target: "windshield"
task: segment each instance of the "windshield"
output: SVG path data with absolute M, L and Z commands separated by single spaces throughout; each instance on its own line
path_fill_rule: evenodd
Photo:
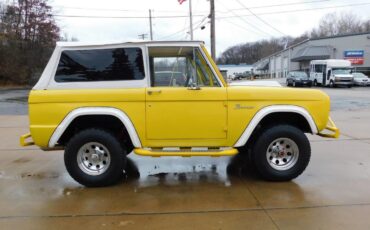
M 333 68 L 333 74 L 350 74 L 352 73 L 352 69 L 350 68 Z
M 365 77 L 367 76 L 362 73 L 353 73 L 354 78 L 367 78 Z
M 291 75 L 296 78 L 308 78 L 308 75 L 304 72 L 292 72 Z

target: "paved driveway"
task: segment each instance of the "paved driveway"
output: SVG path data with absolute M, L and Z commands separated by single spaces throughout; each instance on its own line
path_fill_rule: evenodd
M 299 177 L 291 182 L 271 183 L 259 180 L 238 157 L 200 158 L 145 158 L 131 154 L 127 178 L 118 185 L 105 188 L 84 188 L 72 180 L 65 170 L 62 152 L 44 152 L 34 147 L 21 148 L 18 144 L 18 136 L 28 131 L 28 118 L 23 115 L 0 115 L 0 229 L 110 229 L 120 227 L 124 229 L 352 229 L 370 229 L 370 131 L 370 109 L 368 105 L 370 98 L 370 88 L 355 88 L 353 89 L 324 89 L 332 98 L 332 117 L 343 132 L 339 140 L 324 139 L 314 136 L 310 136 L 312 147 L 312 159 L 306 171 Z M 2 113 L 6 114 L 1 106 Z

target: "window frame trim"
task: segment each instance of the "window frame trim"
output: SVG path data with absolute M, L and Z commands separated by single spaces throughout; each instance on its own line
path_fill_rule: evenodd
M 212 88 L 220 88 L 225 87 L 225 86 L 221 80 L 220 80 L 213 67 L 209 61 L 202 48 L 200 45 L 184 45 L 180 46 L 171 44 L 166 45 L 164 44 L 159 45 L 157 44 L 148 44 L 147 46 L 146 44 L 147 54 L 147 58 L 146 56 L 148 66 L 147 66 L 149 77 L 147 77 L 149 81 L 148 86 L 150 87 L 154 87 L 156 86 L 152 86 L 152 80 L 154 76 L 152 76 L 149 70 L 150 70 L 149 53 L 149 48 L 154 47 L 166 47 L 166 48 L 170 47 L 174 48 L 181 47 L 188 47 L 197 48 L 214 76 L 219 85 L 220 86 L 211 86 L 213 87 L 207 86 L 201 86 L 201 88 L 205 87 Z M 185 87 L 169 87 L 172 88 L 187 88 Z

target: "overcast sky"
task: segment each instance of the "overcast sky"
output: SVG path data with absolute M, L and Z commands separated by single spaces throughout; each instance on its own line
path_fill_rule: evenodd
M 252 0 L 215 0 L 216 12 L 216 46 L 218 55 L 228 47 L 236 44 L 285 35 L 297 36 L 315 27 L 322 16 L 331 12 L 352 12 L 362 19 L 370 19 L 370 0 L 262 0 L 258 1 Z M 189 17 L 167 18 L 154 18 L 160 16 L 188 16 L 189 10 L 189 0 L 180 5 L 177 0 L 57 0 L 51 0 L 51 4 L 55 10 L 55 14 L 66 15 L 95 16 L 122 17 L 148 17 L 148 10 L 153 9 L 153 32 L 155 40 L 180 40 L 189 39 Z M 125 41 L 138 39 L 139 34 L 149 34 L 149 18 L 89 18 L 57 17 L 57 21 L 63 32 L 75 37 L 80 41 Z M 194 36 L 194 40 L 202 40 L 206 42 L 207 47 L 209 47 L 209 25 L 207 16 L 209 12 L 209 0 L 192 0 Z M 258 15 L 264 22 L 255 17 L 252 13 Z M 201 30 L 201 25 L 205 25 L 205 29 Z M 244 7 L 248 7 L 249 11 Z

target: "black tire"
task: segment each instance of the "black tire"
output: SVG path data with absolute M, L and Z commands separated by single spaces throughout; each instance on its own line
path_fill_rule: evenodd
M 313 82 L 313 84 L 315 87 L 319 85 L 318 84 L 316 78 Z
M 88 187 L 99 187 L 113 185 L 123 178 L 123 170 L 126 164 L 126 151 L 124 147 L 114 135 L 104 130 L 98 129 L 87 129 L 78 133 L 72 137 L 66 146 L 64 156 L 65 166 L 71 177 L 79 183 Z M 92 142 L 100 144 L 106 148 L 110 157 L 109 164 L 103 173 L 96 175 L 90 175 L 82 170 L 78 162 L 78 152 L 84 145 Z
M 273 126 L 264 130 L 254 144 L 252 150 L 252 159 L 257 171 L 263 179 L 271 181 L 288 181 L 293 179 L 300 175 L 304 171 L 308 164 L 310 160 L 311 151 L 310 144 L 306 136 L 302 131 L 297 128 L 293 126 L 287 125 L 276 125 L 278 126 Z M 291 167 L 286 169 L 277 169 L 271 166 L 268 159 L 267 155 L 270 150 L 269 147 L 274 141 L 280 138 L 289 139 L 295 143 L 298 148 L 299 154 L 296 155 L 296 161 L 292 161 Z
M 329 85 L 330 88 L 334 88 L 335 86 L 334 82 L 332 81 L 334 80 L 330 80 Z
M 292 86 L 295 87 L 296 87 L 296 83 L 297 82 L 293 81 Z

